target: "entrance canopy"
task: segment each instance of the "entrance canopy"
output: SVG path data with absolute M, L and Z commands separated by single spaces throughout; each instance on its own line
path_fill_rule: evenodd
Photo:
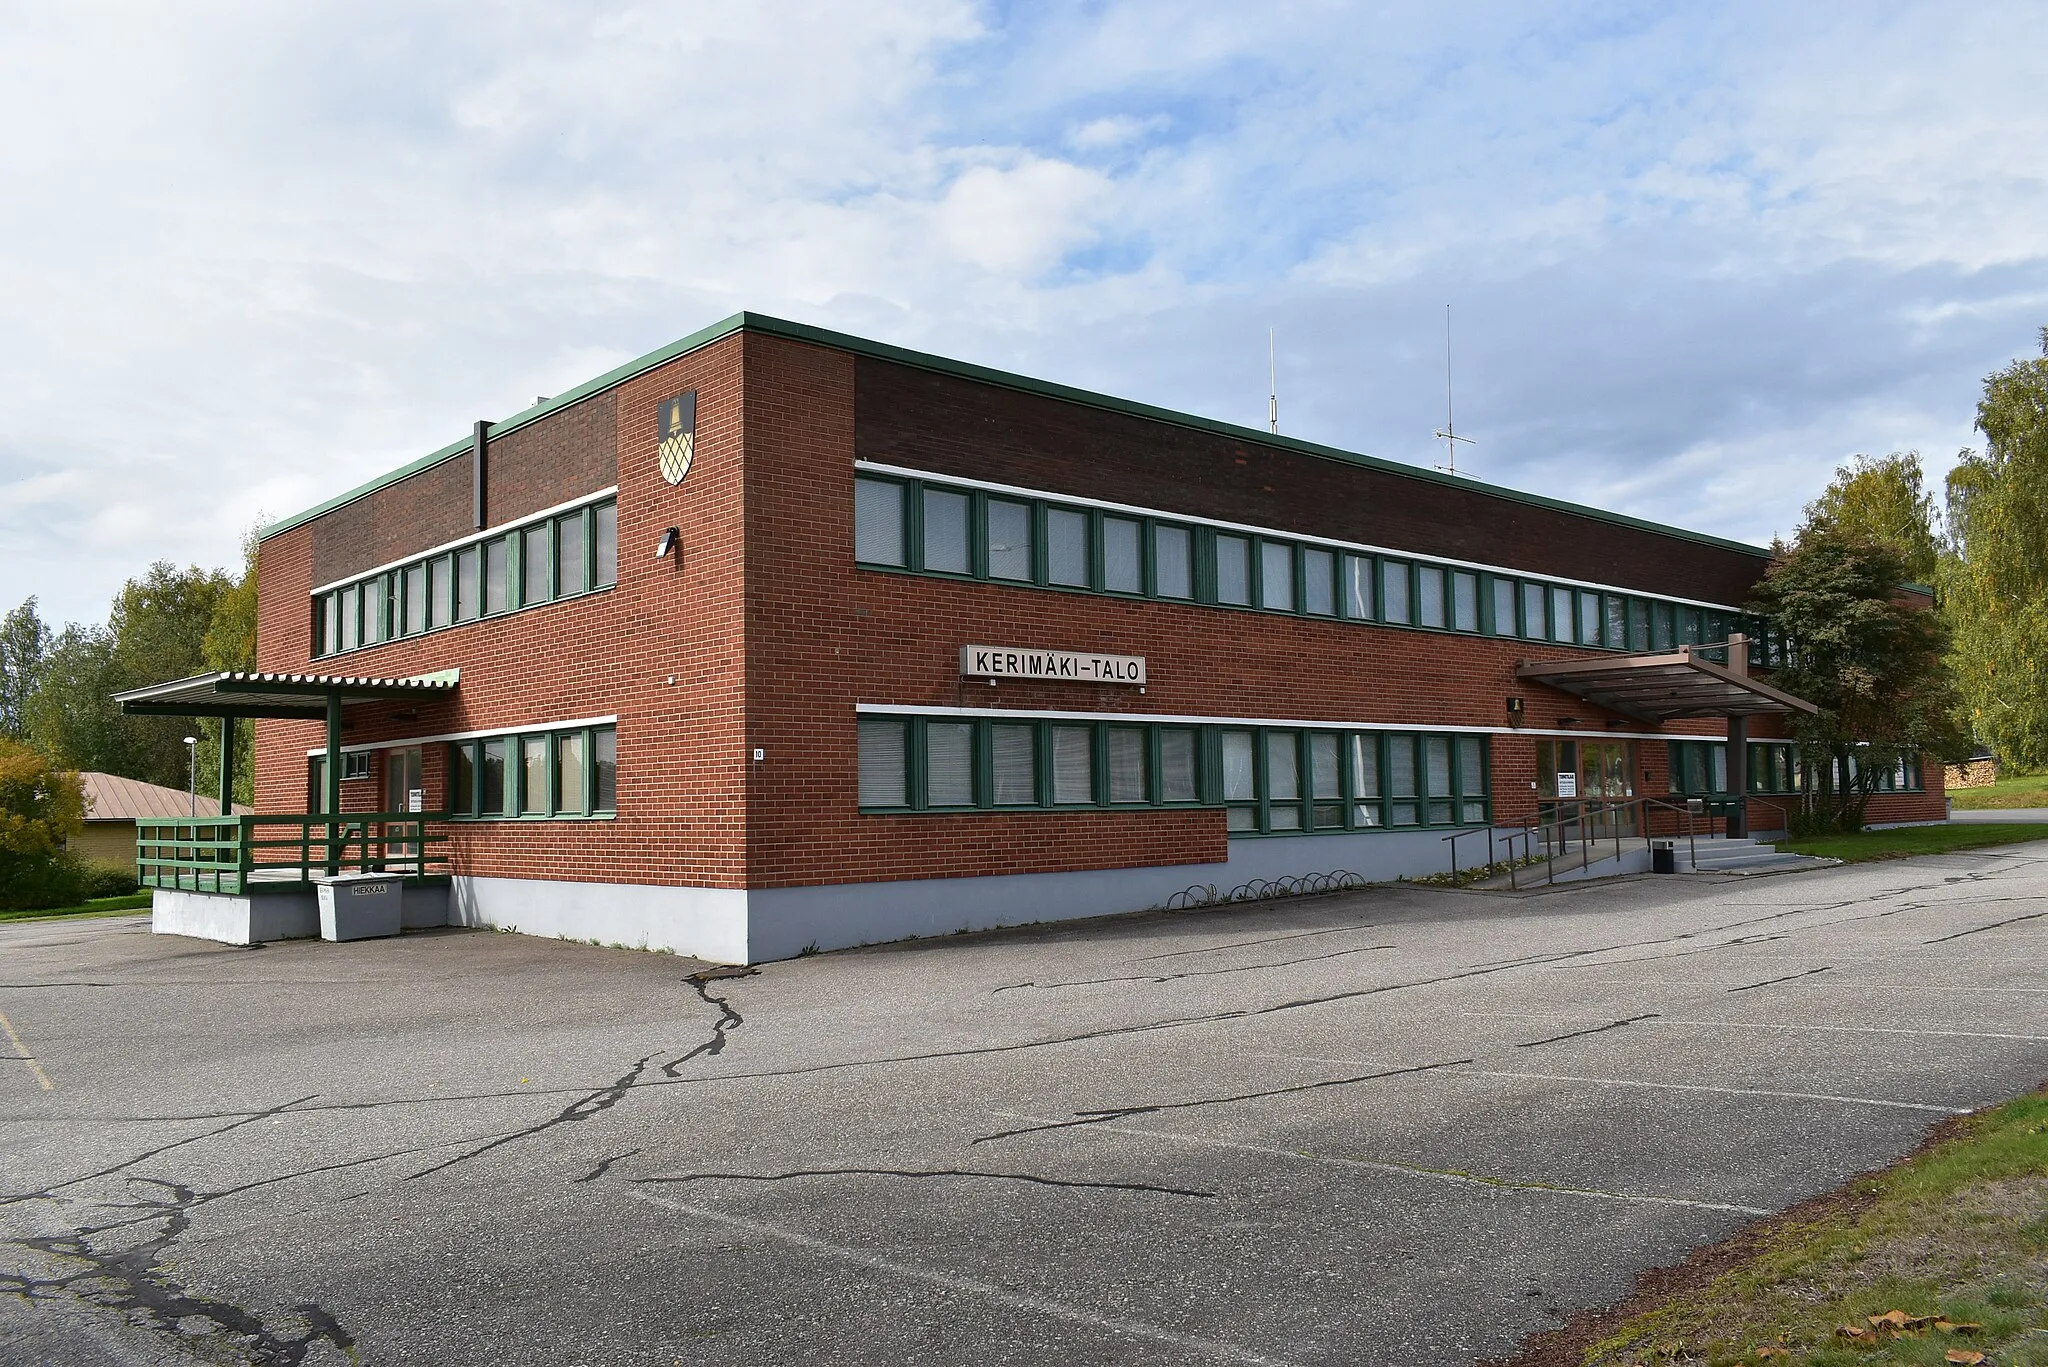
M 1674 719 L 1705 716 L 1740 717 L 1761 714 L 1815 713 L 1819 707 L 1761 682 L 1745 673 L 1715 663 L 1694 653 L 1701 647 L 1683 646 L 1674 651 L 1522 664 L 1517 670 L 1517 678 L 1570 693 L 1607 710 L 1655 724 Z
M 420 676 L 393 678 L 235 671 L 208 674 L 114 694 L 124 713 L 181 716 L 248 717 L 324 720 L 331 700 L 343 705 L 355 702 L 404 698 L 427 700 L 454 692 L 460 678 L 458 669 Z

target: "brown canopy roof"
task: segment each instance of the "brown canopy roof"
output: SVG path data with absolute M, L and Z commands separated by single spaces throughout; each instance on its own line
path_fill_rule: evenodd
M 1673 651 L 1521 664 L 1516 677 L 1578 696 L 1604 709 L 1653 723 L 1688 717 L 1818 712 L 1816 705 L 1769 686 L 1751 676 L 1699 657 L 1694 646 L 1683 646 Z

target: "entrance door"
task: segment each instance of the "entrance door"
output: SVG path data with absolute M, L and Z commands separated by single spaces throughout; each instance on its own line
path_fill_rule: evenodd
M 417 746 L 385 751 L 385 799 L 383 810 L 388 814 L 419 812 L 423 810 L 422 749 Z M 400 862 L 417 866 L 420 850 L 416 843 L 393 839 L 385 847 L 387 865 Z M 412 823 L 386 823 L 385 837 L 413 834 Z
M 1559 847 L 1585 838 L 1597 840 L 1635 834 L 1635 812 L 1631 806 L 1608 806 L 1633 798 L 1634 755 L 1632 743 L 1622 741 L 1543 739 L 1537 742 L 1539 812 L 1544 825 L 1546 843 Z

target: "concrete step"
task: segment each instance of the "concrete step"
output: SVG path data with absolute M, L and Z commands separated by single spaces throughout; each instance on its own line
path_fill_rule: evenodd
M 1826 866 L 1834 861 L 1781 852 L 1772 845 L 1749 838 L 1717 838 L 1697 841 L 1695 854 L 1683 840 L 1676 845 L 1682 862 L 1691 854 L 1691 872 L 1744 874 Z

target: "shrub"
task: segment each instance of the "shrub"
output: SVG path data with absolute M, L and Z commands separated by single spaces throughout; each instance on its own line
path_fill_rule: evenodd
M 122 865 L 102 860 L 85 860 L 86 899 L 126 896 L 138 892 L 139 884 L 133 869 Z
M 39 753 L 16 742 L 0 739 L 0 909 L 17 910 L 69 905 L 81 900 L 87 883 L 85 861 L 63 849 L 64 840 L 82 829 L 83 799 L 77 774 L 51 768 Z
M 40 858 L 27 858 L 0 852 L 0 910 L 14 911 L 76 906 L 85 900 L 89 885 L 89 862 L 65 850 Z

